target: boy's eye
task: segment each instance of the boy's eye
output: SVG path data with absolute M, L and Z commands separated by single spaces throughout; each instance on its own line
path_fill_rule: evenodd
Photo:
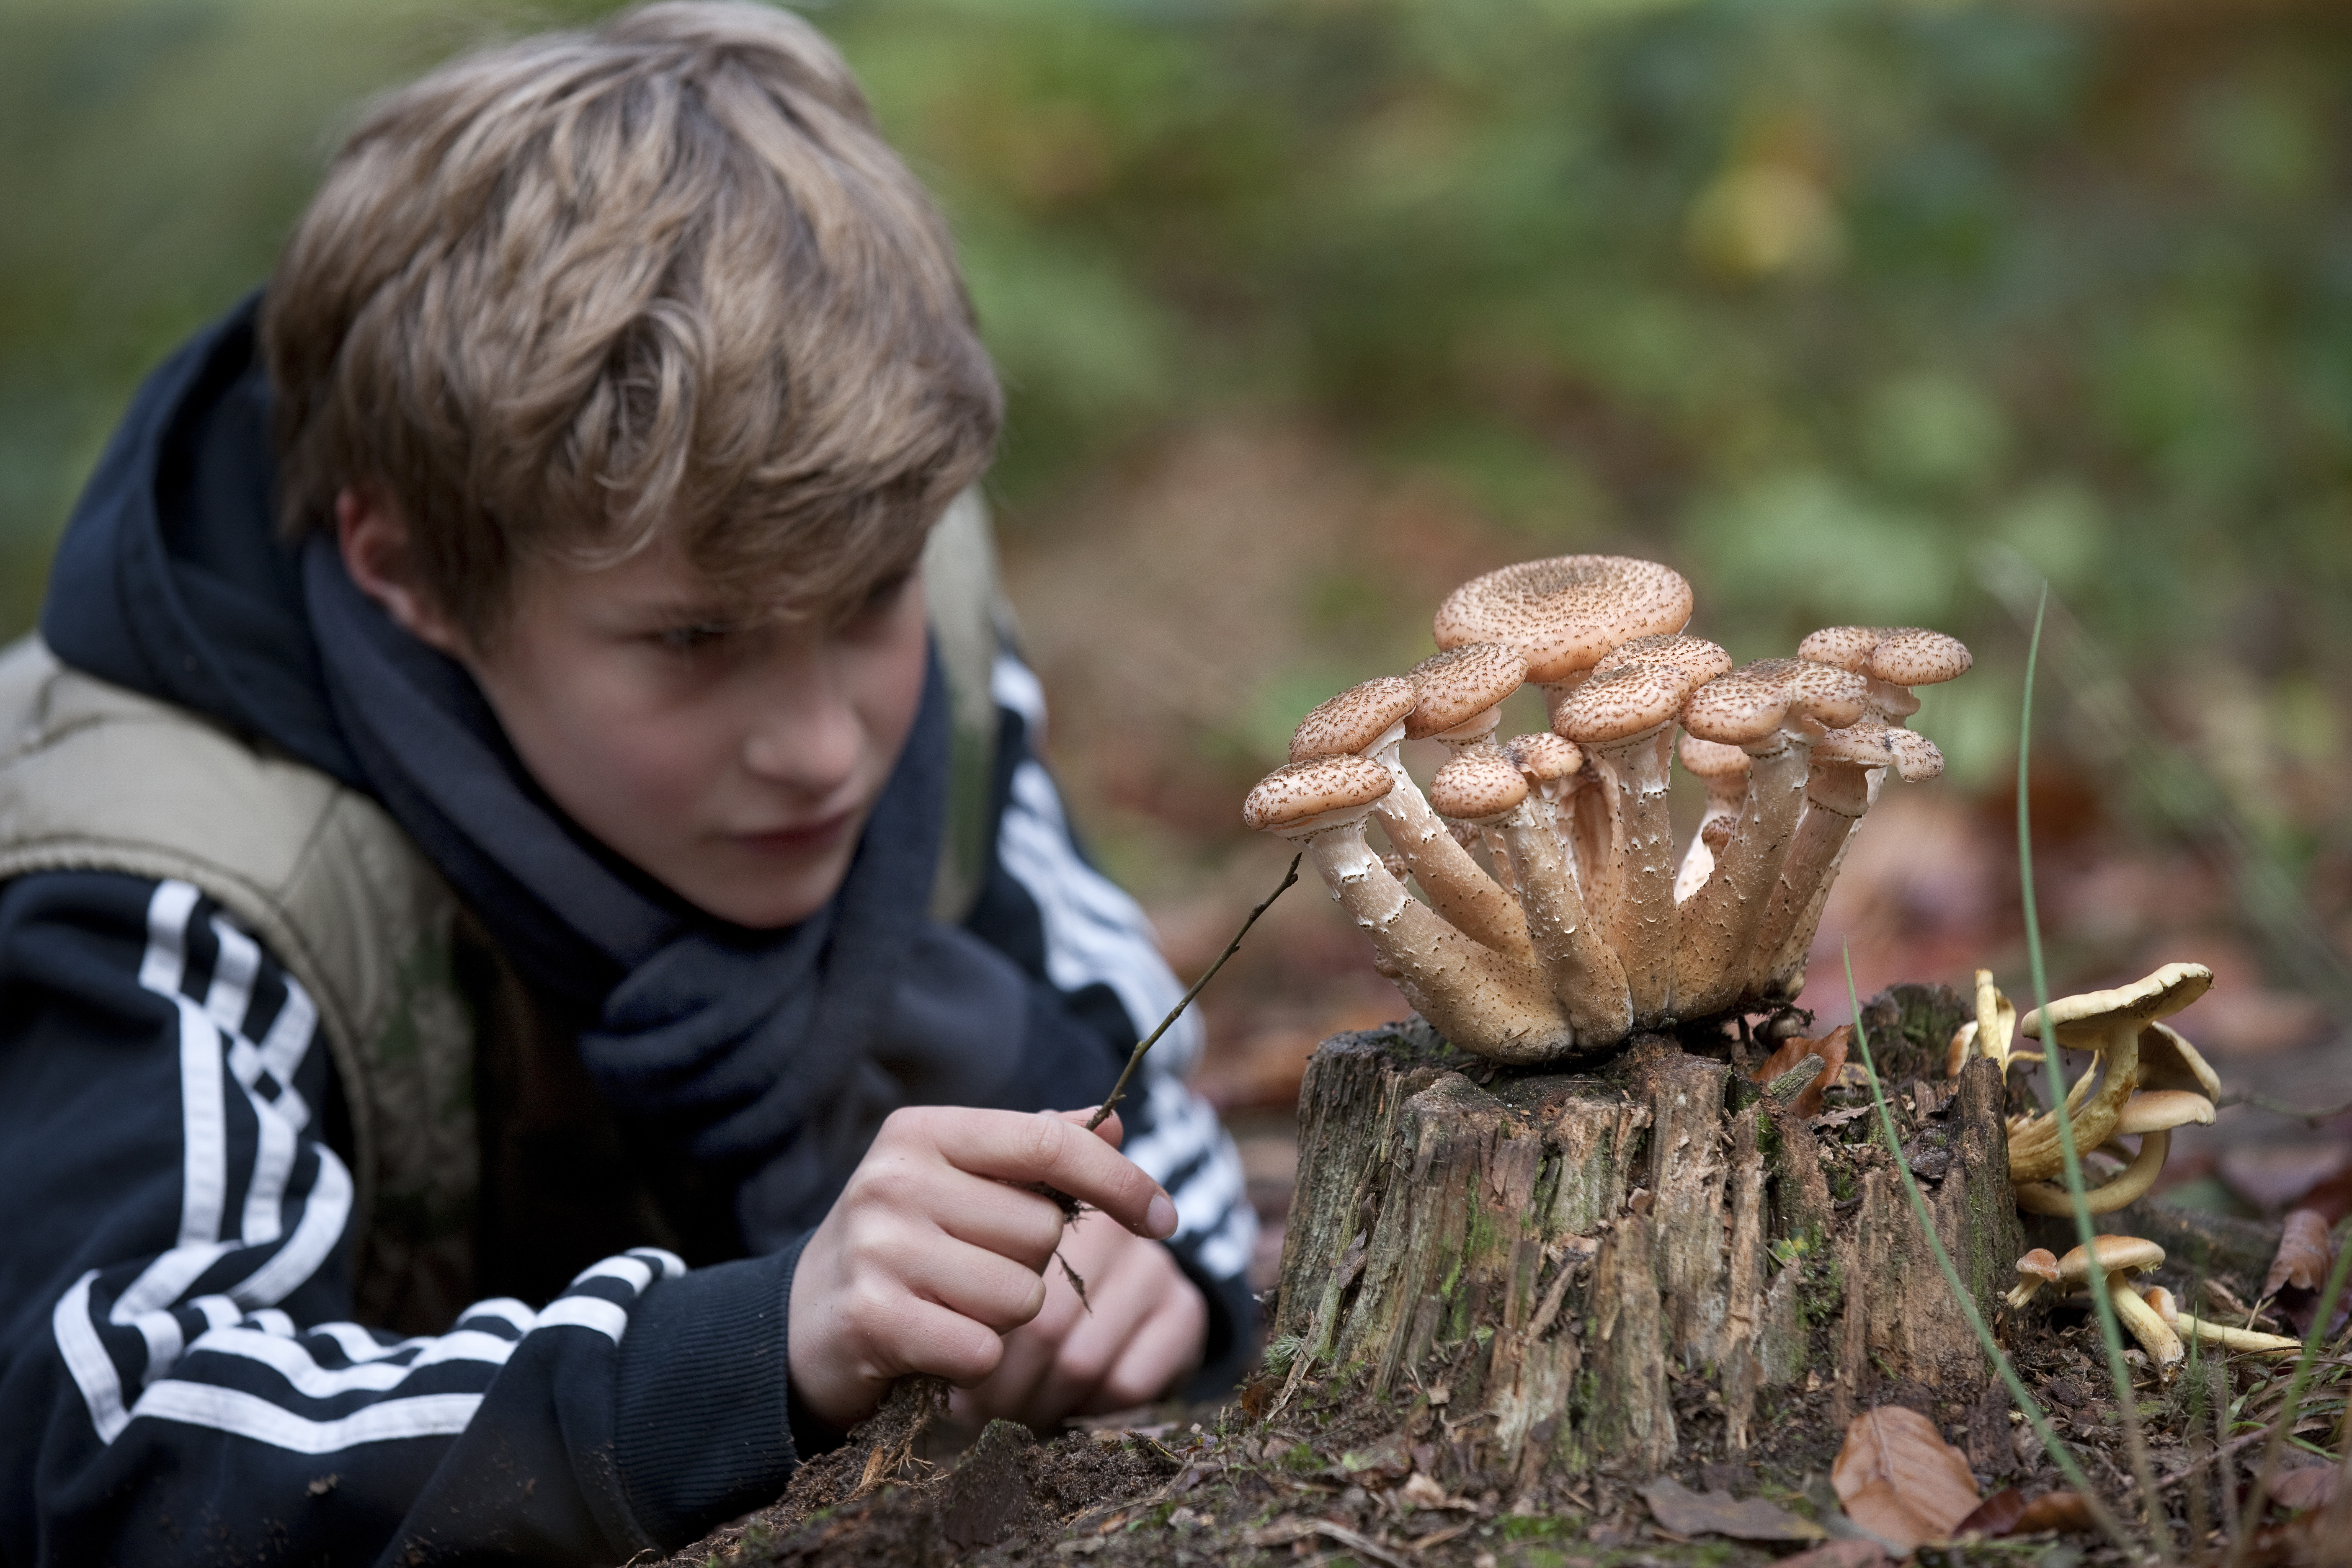
M 732 636 L 736 628 L 727 624 L 714 623 L 695 623 L 666 628 L 656 633 L 654 639 L 666 651 L 686 654 L 708 651 Z

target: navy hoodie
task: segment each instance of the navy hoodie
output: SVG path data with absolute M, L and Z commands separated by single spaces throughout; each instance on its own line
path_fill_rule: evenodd
M 0 884 L 0 1560 L 9 1563 L 617 1562 L 676 1547 L 779 1493 L 804 1447 L 826 1437 L 795 1416 L 786 1371 L 785 1305 L 798 1246 L 693 1268 L 656 1247 L 593 1258 L 551 1300 L 481 1300 L 421 1336 L 352 1321 L 351 1181 L 338 1084 L 308 995 L 271 952 L 193 886 L 115 873 L 55 871 Z M 344 779 L 290 552 L 273 538 L 268 387 L 254 363 L 250 303 L 183 348 L 142 385 L 90 482 L 59 548 L 42 632 L 66 662 L 257 737 L 278 737 Z M 1178 995 L 1137 906 L 1085 862 L 1031 742 L 1044 717 L 1035 679 L 1008 653 L 994 671 L 1001 721 L 993 855 L 968 928 L 1017 962 L 1115 1059 Z M 1171 1193 L 1181 1221 L 1171 1247 L 1212 1303 L 1206 1386 L 1230 1380 L 1251 1338 L 1244 1272 L 1255 1232 L 1234 1151 L 1209 1108 L 1171 1076 L 1198 1036 L 1188 1021 L 1155 1051 L 1169 1059 L 1126 1110 L 1129 1154 Z

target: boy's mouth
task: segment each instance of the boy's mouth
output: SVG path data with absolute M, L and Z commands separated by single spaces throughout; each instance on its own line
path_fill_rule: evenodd
M 836 847 L 854 832 L 863 815 L 857 807 L 851 807 L 815 821 L 786 827 L 730 835 L 737 844 L 754 852 L 788 855 L 821 853 Z

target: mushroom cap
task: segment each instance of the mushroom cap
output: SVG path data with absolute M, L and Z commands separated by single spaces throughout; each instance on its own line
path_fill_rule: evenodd
M 2031 1278 L 2038 1279 L 2047 1283 L 2057 1283 L 2061 1277 L 2058 1258 L 2046 1248 L 2037 1247 L 2032 1249 L 2016 1260 L 2015 1269 L 2021 1279 Z
M 1801 658 L 1787 661 L 1790 667 L 1785 678 L 1792 707 L 1801 707 L 1809 718 L 1824 726 L 1834 728 L 1856 723 L 1869 712 L 1870 686 L 1865 679 L 1831 664 Z
M 1520 734 L 1504 744 L 1503 752 L 1532 784 L 1549 784 L 1573 775 L 1582 767 L 1583 754 L 1575 744 L 1549 731 Z
M 1939 776 L 1945 767 L 1942 754 L 1933 742 L 1916 731 L 1868 716 L 1851 725 L 1832 731 L 1812 743 L 1811 761 L 1863 767 L 1891 767 L 1904 782 L 1922 782 Z
M 1528 797 L 1529 784 L 1518 768 L 1498 752 L 1488 750 L 1465 751 L 1439 768 L 1426 793 L 1430 805 L 1439 816 L 1451 819 L 1474 823 L 1492 822 L 1509 814 Z
M 1658 563 L 1604 555 L 1569 555 L 1518 563 L 1477 577 L 1449 593 L 1433 620 L 1433 637 L 1441 649 L 1482 641 L 1504 644 L 1517 650 L 1527 662 L 1526 679 L 1554 683 L 1591 667 L 1619 645 L 1650 635 L 1676 632 L 1688 622 L 1695 601 L 1690 584 L 1677 574 Z
M 1946 634 L 1920 627 L 1839 626 L 1820 629 L 1800 641 L 1798 655 L 1905 688 L 1951 680 L 1970 668 L 1973 658 L 1964 644 Z
M 2131 1094 L 2121 1110 L 2113 1131 L 2117 1133 L 2137 1134 L 2168 1131 L 2187 1124 L 2210 1124 L 2215 1119 L 2214 1102 L 2200 1093 L 2185 1090 L 2142 1090 Z
M 2177 1328 L 2179 1321 L 2179 1310 L 2176 1298 L 2168 1289 L 2161 1286 L 2150 1286 L 2142 1292 L 2142 1298 L 2166 1324 Z
M 1659 634 L 1633 639 L 1612 650 L 1593 667 L 1596 674 L 1637 665 L 1655 666 L 1685 674 L 1694 687 L 1730 673 L 1735 667 L 1727 651 L 1708 639 L 1679 634 Z
M 1750 757 L 1740 746 L 1710 741 L 1694 733 L 1685 733 L 1679 743 L 1680 757 L 1685 769 L 1696 776 L 1712 781 L 1726 780 L 1744 775 L 1750 768 Z M 1709 687 L 1694 695 L 1693 701 L 1705 695 Z
M 2189 1041 L 2168 1026 L 2157 1021 L 2144 1028 L 2138 1039 L 2140 1084 L 2148 1089 L 2190 1091 L 2218 1102 L 2221 1089 L 2218 1076 Z
M 2080 1049 L 2099 1049 L 2110 1037 L 2128 1028 L 2136 1031 L 2158 1019 L 2180 1011 L 2202 995 L 2212 983 L 2212 972 L 2202 964 L 2169 963 L 2143 979 L 2127 985 L 2061 998 L 2049 1005 L 2059 1046 Z M 2042 1037 L 2042 1010 L 2037 1007 L 2020 1019 L 2020 1032 L 2035 1038 Z
M 1789 697 L 1784 684 L 1748 666 L 1704 684 L 1693 692 L 1683 707 L 1680 721 L 1688 736 L 1727 747 L 1741 748 L 1776 736 L 1788 714 Z
M 1905 627 L 1883 632 L 1868 658 L 1864 673 L 1904 688 L 1950 681 L 1971 668 L 1972 656 L 1965 645 L 1948 635 L 1925 628 Z
M 1851 626 L 1826 627 L 1808 635 L 1798 645 L 1799 657 L 1857 672 L 1864 671 L 1871 654 L 1885 633 L 1880 627 Z
M 1509 647 L 1493 641 L 1460 644 L 1426 658 L 1407 674 L 1417 703 L 1405 721 L 1407 737 L 1420 739 L 1454 729 L 1504 700 L 1525 683 L 1527 662 Z
M 1574 689 L 1553 713 L 1555 731 L 1583 745 L 1601 745 L 1641 735 L 1675 719 L 1695 683 L 1682 673 L 1663 666 L 1635 664 L 1597 673 Z
M 2094 1237 L 2087 1251 L 2083 1246 L 2072 1249 L 2058 1261 L 2061 1279 L 2070 1285 L 2086 1281 L 2093 1266 L 2105 1274 L 2143 1272 L 2161 1266 L 2166 1257 L 2163 1247 L 2149 1240 L 2129 1237 L 2103 1235 Z
M 1319 826 L 1335 826 L 1366 810 L 1394 786 L 1389 770 L 1378 763 L 1344 754 L 1285 764 L 1260 781 L 1246 795 L 1242 814 L 1246 826 L 1258 831 L 1307 830 Z
M 1294 731 L 1287 752 L 1290 763 L 1300 763 L 1325 756 L 1354 754 L 1370 746 L 1414 710 L 1414 685 L 1403 677 L 1379 677 L 1349 688 L 1328 699 L 1309 712 Z

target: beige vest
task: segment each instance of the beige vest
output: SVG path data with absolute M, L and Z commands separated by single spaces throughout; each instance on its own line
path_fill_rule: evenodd
M 453 956 L 469 921 L 446 882 L 382 806 L 313 769 L 241 739 L 207 720 L 66 668 L 35 637 L 0 650 L 0 879 L 46 870 L 102 870 L 187 880 L 217 901 L 265 944 L 313 996 L 346 1105 L 354 1188 L 353 1286 L 361 1310 L 391 1326 L 422 1325 L 466 1300 L 473 1269 L 472 1216 L 481 1167 L 475 1117 L 477 1005 L 460 986 Z M 950 829 L 934 892 L 934 913 L 958 919 L 978 893 L 996 727 L 990 678 L 1004 616 L 985 512 L 970 494 L 951 505 L 926 547 L 924 580 L 953 707 Z

